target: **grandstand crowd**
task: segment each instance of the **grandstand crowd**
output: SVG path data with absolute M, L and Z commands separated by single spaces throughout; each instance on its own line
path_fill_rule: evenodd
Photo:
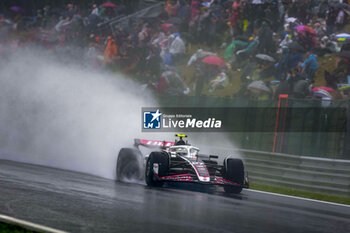
M 0 56 L 4 56 L 8 52 L 35 45 L 59 53 L 65 52 L 78 58 L 84 57 L 93 66 L 124 72 L 138 80 L 160 95 L 222 95 L 226 96 L 245 95 L 255 99 L 263 100 L 277 98 L 283 93 L 295 98 L 316 98 L 327 100 L 350 97 L 350 28 L 348 24 L 350 6 L 346 0 L 191 0 L 166 0 L 147 5 L 147 9 L 134 9 L 124 1 L 91 2 L 84 4 L 74 4 L 74 0 L 63 5 L 46 5 L 38 9 L 29 9 L 19 5 L 7 5 L 0 10 Z M 320 61 L 327 61 L 327 70 L 320 71 Z

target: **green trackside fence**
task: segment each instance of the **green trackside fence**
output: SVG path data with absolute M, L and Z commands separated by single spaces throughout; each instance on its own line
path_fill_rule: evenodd
M 350 121 L 350 100 L 325 101 L 312 99 L 295 99 L 287 98 L 284 107 L 288 106 L 277 115 L 279 100 L 263 101 L 259 101 L 240 98 L 196 97 L 192 96 L 164 97 L 159 98 L 160 106 L 167 107 L 186 107 L 190 108 L 201 107 L 212 107 L 225 109 L 223 108 L 247 108 L 246 115 L 240 119 L 240 124 L 244 125 L 242 132 L 231 132 L 229 133 L 239 148 L 246 149 L 270 152 L 276 152 L 297 155 L 336 159 L 345 159 L 350 160 L 350 124 L 346 124 Z M 276 133 L 276 123 L 279 127 Z M 276 111 L 271 111 L 271 109 L 276 109 Z

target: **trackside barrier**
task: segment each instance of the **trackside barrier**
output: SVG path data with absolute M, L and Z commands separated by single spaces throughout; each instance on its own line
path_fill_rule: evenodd
M 0 214 L 0 223 L 6 223 L 20 226 L 28 230 L 37 231 L 37 232 L 56 233 L 65 233 L 67 232 L 63 231 L 48 227 L 33 223 L 15 218 L 9 216 L 3 215 Z
M 249 174 L 249 178 L 251 182 L 261 183 L 266 185 L 279 186 L 288 188 L 340 196 L 350 197 L 350 160 L 342 160 L 318 158 L 312 157 L 289 155 L 280 153 L 264 152 L 251 150 L 239 149 L 238 151 L 242 154 L 244 154 L 245 167 Z

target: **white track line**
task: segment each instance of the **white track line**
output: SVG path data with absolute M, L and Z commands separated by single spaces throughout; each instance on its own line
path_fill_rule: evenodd
M 246 191 L 261 193 L 266 194 L 278 196 L 284 197 L 298 199 L 300 200 L 311 201 L 326 204 L 334 205 L 339 206 L 346 207 L 350 208 L 350 205 L 336 203 L 324 201 L 314 199 L 299 197 L 287 195 L 275 193 L 268 192 L 256 190 L 248 189 L 243 189 Z
M 52 228 L 37 224 L 22 220 L 14 218 L 9 216 L 3 215 L 0 214 L 0 222 L 4 222 L 6 223 L 19 225 L 27 229 L 37 231 L 52 233 L 65 233 L 67 232 L 63 231 Z

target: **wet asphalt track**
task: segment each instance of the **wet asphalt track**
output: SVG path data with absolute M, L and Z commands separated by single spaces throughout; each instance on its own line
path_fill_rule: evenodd
M 71 232 L 190 232 L 278 232 L 309 233 L 314 232 L 341 233 L 350 232 L 350 207 L 329 204 L 253 192 L 245 190 L 239 195 L 227 195 L 220 189 L 213 193 L 206 193 L 199 191 L 190 191 L 179 188 L 162 188 L 152 189 L 140 184 L 121 183 L 89 175 L 52 168 L 0 160 L 0 213 L 39 224 Z

